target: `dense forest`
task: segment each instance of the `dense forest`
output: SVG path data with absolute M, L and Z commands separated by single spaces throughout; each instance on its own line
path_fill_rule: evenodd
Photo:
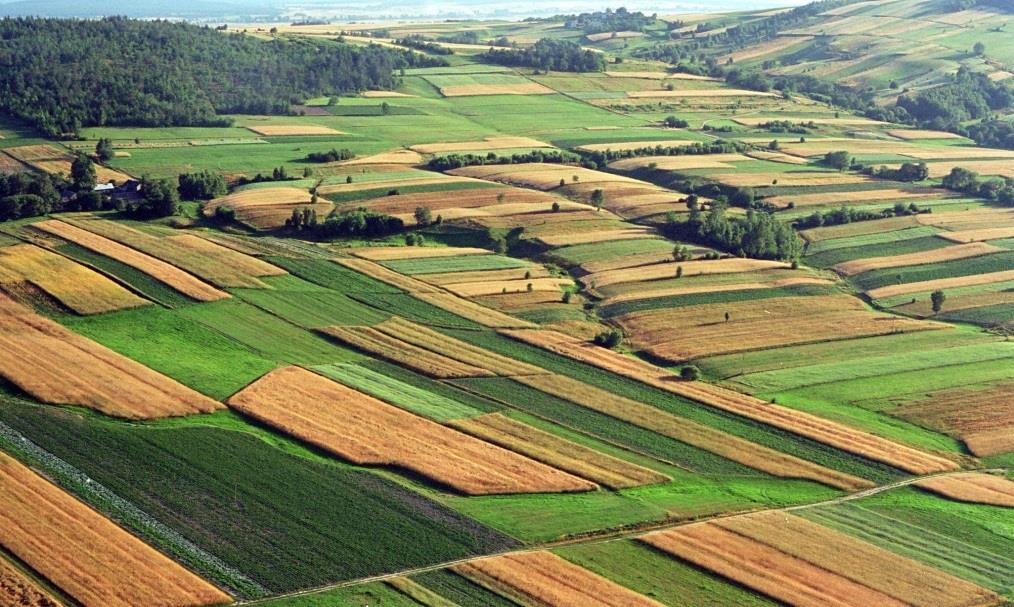
M 541 39 L 532 46 L 524 49 L 510 50 L 492 48 L 480 56 L 483 61 L 515 67 L 527 67 L 549 71 L 582 72 L 604 71 L 606 62 L 601 53 L 585 50 L 575 42 L 564 40 Z
M 427 65 L 440 60 L 405 51 L 396 51 L 375 46 L 354 47 L 327 40 L 290 39 L 259 40 L 245 35 L 228 34 L 190 24 L 116 18 L 88 21 L 27 18 L 0 20 L 0 110 L 20 117 L 50 136 L 73 133 L 82 127 L 100 125 L 161 126 L 204 126 L 225 124 L 219 113 L 288 113 L 291 105 L 308 97 L 395 86 L 398 68 Z

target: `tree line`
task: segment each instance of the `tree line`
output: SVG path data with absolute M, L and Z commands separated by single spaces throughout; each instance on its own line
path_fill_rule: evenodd
M 606 63 L 602 54 L 583 49 L 578 43 L 567 40 L 541 39 L 532 46 L 521 49 L 507 49 L 491 48 L 479 56 L 482 61 L 514 67 L 527 67 L 545 71 L 582 72 L 597 72 L 605 70 Z
M 0 109 L 24 120 L 51 137 L 71 134 L 86 126 L 220 126 L 230 123 L 220 113 L 287 114 L 293 104 L 314 96 L 393 88 L 399 82 L 395 72 L 402 68 L 446 63 L 442 59 L 375 46 L 355 47 L 334 41 L 302 38 L 262 40 L 239 34 L 229 34 L 182 22 L 142 21 L 117 17 L 98 20 L 71 20 L 30 18 L 0 19 Z

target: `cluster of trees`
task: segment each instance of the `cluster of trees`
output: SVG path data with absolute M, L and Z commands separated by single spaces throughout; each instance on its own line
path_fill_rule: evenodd
M 688 198 L 689 216 L 684 222 L 675 214 L 670 215 L 664 228 L 666 235 L 673 239 L 696 242 L 709 246 L 735 252 L 738 256 L 762 259 L 795 260 L 802 254 L 803 243 L 791 226 L 776 219 L 772 214 L 761 211 L 749 210 L 744 218 L 731 218 L 726 215 L 726 205 L 718 202 L 713 203 L 705 214 L 702 210 L 696 196 L 692 195 Z
M 824 212 L 816 211 L 807 217 L 798 219 L 794 223 L 795 228 L 801 230 L 825 226 L 832 226 L 864 221 L 877 220 L 897 216 L 912 215 L 931 212 L 930 209 L 921 209 L 914 203 L 907 205 L 898 202 L 893 208 L 885 209 L 879 212 L 857 209 L 844 206 L 838 209 Z
M 897 107 L 906 111 L 910 122 L 928 128 L 961 132 L 961 123 L 971 120 L 987 118 L 995 111 L 1014 105 L 1014 91 L 1002 83 L 991 81 L 985 74 L 975 73 L 962 66 L 955 75 L 951 83 L 922 91 L 914 95 L 901 95 L 897 101 Z
M 1002 120 L 986 120 L 969 126 L 964 129 L 964 134 L 983 146 L 999 148 L 1014 149 L 1014 123 Z
M 178 189 L 181 198 L 188 200 L 208 200 L 225 195 L 228 191 L 227 183 L 222 175 L 206 170 L 202 172 L 178 175 Z
M 334 148 L 325 152 L 311 152 L 306 157 L 306 161 L 317 163 L 326 163 L 352 159 L 356 156 L 351 150 L 347 149 L 338 150 Z
M 396 87 L 399 68 L 447 63 L 442 59 L 375 46 L 355 47 L 333 41 L 302 38 L 265 41 L 246 36 L 223 34 L 212 29 L 180 22 L 132 20 L 120 17 L 97 20 L 68 20 L 25 18 L 0 20 L 0 38 L 3 42 L 0 76 L 0 109 L 23 119 L 51 137 L 73 133 L 86 126 L 117 125 L 148 126 L 220 126 L 229 122 L 218 114 L 231 113 L 272 114 L 289 113 L 292 104 L 313 96 Z
M 142 179 L 140 191 L 140 197 L 138 201 L 128 203 L 122 210 L 125 215 L 137 219 L 151 219 L 171 216 L 178 213 L 180 198 L 179 192 L 176 186 L 168 180 L 158 180 Z
M 47 214 L 60 206 L 61 200 L 59 189 L 66 185 L 61 179 L 48 174 L 42 174 L 22 172 L 21 173 L 5 174 L 0 173 L 0 221 L 4 221 Z
M 481 60 L 502 65 L 517 67 L 527 67 L 545 71 L 582 72 L 590 72 L 605 71 L 606 63 L 602 54 L 583 49 L 578 43 L 567 40 L 541 39 L 530 47 L 522 49 L 503 49 L 491 48 L 480 56 Z
M 543 163 L 561 164 L 579 162 L 582 158 L 570 152 L 558 150 L 534 150 L 529 152 L 517 153 L 507 156 L 501 156 L 491 151 L 485 155 L 477 154 L 451 154 L 432 158 L 427 164 L 428 169 L 442 172 L 468 166 L 508 164 Z
M 355 210 L 339 213 L 333 212 L 322 222 L 318 222 L 316 214 L 312 209 L 294 210 L 293 215 L 286 223 L 287 228 L 304 233 L 311 238 L 322 240 L 331 240 L 339 238 L 379 238 L 402 232 L 404 228 L 404 222 L 399 218 L 369 210 L 364 207 Z
M 757 127 L 773 133 L 779 133 L 806 134 L 810 133 L 812 129 L 816 129 L 817 125 L 813 121 L 805 122 L 798 122 L 794 123 L 787 120 L 778 120 L 762 123 Z
M 871 176 L 882 179 L 906 182 L 915 182 L 925 180 L 929 178 L 929 169 L 926 163 L 922 162 L 918 163 L 909 163 L 905 162 L 898 169 L 892 169 L 885 166 L 874 168 L 870 166 L 863 168 L 862 172 Z
M 624 31 L 642 31 L 657 21 L 657 15 L 648 16 L 641 12 L 628 11 L 625 7 L 620 7 L 615 10 L 607 9 L 603 11 L 589 12 L 573 15 L 559 15 L 546 20 L 555 21 L 564 20 L 566 29 L 579 29 L 588 34 Z
M 942 186 L 948 189 L 1000 202 L 1006 205 L 1014 205 L 1014 180 L 1007 178 L 983 179 L 975 172 L 959 167 L 954 167 L 950 173 L 942 179 Z
M 447 56 L 455 54 L 452 49 L 430 41 L 418 34 L 414 34 L 400 39 L 395 39 L 394 43 L 398 45 L 411 48 L 431 54 Z

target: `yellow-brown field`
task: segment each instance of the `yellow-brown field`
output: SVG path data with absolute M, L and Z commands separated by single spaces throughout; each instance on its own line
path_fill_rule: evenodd
M 466 255 L 477 255 L 490 254 L 489 250 L 472 247 L 409 247 L 387 246 L 371 246 L 369 247 L 358 247 L 346 250 L 349 254 L 373 261 L 386 261 L 406 259 L 413 259 L 447 257 L 454 257 Z
M 866 607 L 873 605 L 888 607 L 984 607 L 997 604 L 1000 598 L 990 591 L 935 569 L 804 519 L 784 512 L 769 512 L 741 516 L 687 526 L 643 536 L 641 540 L 656 548 L 793 607 Z
M 550 190 L 560 187 L 562 179 L 563 185 L 594 182 L 623 182 L 639 184 L 644 183 L 630 178 L 579 167 L 542 163 L 530 163 L 511 165 L 485 165 L 466 167 L 449 171 L 453 175 L 477 178 L 523 187 L 527 187 L 544 190 Z
M 425 274 L 424 279 L 431 284 L 441 286 L 475 283 L 490 281 L 507 281 L 546 278 L 550 277 L 550 273 L 544 266 L 534 265 L 529 267 L 515 268 L 500 270 L 482 270 Z
M 547 277 L 543 278 L 522 278 L 507 280 L 486 280 L 479 282 L 462 283 L 445 285 L 446 290 L 462 297 L 474 297 L 504 293 L 512 293 L 534 291 L 547 291 L 560 294 L 563 288 L 573 284 L 572 279 Z
M 832 281 L 815 277 L 790 277 L 790 278 L 770 280 L 763 282 L 746 282 L 723 285 L 694 285 L 683 287 L 674 287 L 643 292 L 633 292 L 620 294 L 609 297 L 603 301 L 603 305 L 643 299 L 648 298 L 677 296 L 702 293 L 762 289 L 800 285 L 831 285 Z
M 357 326 L 353 327 L 332 326 L 323 328 L 321 332 L 345 345 L 404 366 L 431 377 L 442 379 L 489 376 L 494 375 L 491 371 L 447 357 L 441 354 L 414 345 L 372 327 Z
M 271 137 L 274 136 L 327 136 L 325 135 L 338 136 L 346 134 L 326 126 L 307 124 L 300 125 L 268 125 L 246 126 L 249 130 L 259 135 Z
M 534 327 L 534 324 L 491 309 L 450 293 L 434 292 L 415 293 L 415 297 L 442 309 L 487 327 L 497 328 Z
M 979 274 L 950 278 L 891 285 L 870 290 L 865 293 L 872 299 L 879 299 L 893 296 L 970 286 L 990 284 L 1003 281 L 1014 280 L 1014 270 L 1010 270 L 983 274 Z
M 776 196 L 766 198 L 765 202 L 769 203 L 781 208 L 785 208 L 791 203 L 797 207 L 818 206 L 837 206 L 878 201 L 894 202 L 912 200 L 923 200 L 943 197 L 947 194 L 941 190 L 923 189 L 908 190 L 896 188 L 888 188 L 877 190 L 831 192 L 822 193 Z
M 781 163 L 785 164 L 804 165 L 808 164 L 808 160 L 794 156 L 778 152 L 758 150 L 744 151 L 745 155 L 751 158 Z
M 656 238 L 657 234 L 648 228 L 632 227 L 617 229 L 607 229 L 598 231 L 576 232 L 563 232 L 539 236 L 538 240 L 548 246 L 555 247 L 619 240 L 643 239 L 648 238 Z
M 71 174 L 71 166 L 75 156 L 67 152 L 47 144 L 34 145 L 6 148 L 4 152 L 14 158 L 38 170 L 69 178 Z M 132 178 L 131 176 L 104 166 L 96 164 L 96 182 L 101 183 L 115 183 L 120 184 Z
M 778 52 L 793 45 L 805 43 L 813 40 L 813 36 L 780 36 L 770 41 L 753 45 L 743 49 L 718 58 L 719 63 L 725 63 L 730 60 L 735 63 L 739 63 L 761 57 Z
M 379 181 L 356 182 L 325 185 L 318 187 L 316 191 L 320 195 L 340 194 L 388 187 L 393 190 L 400 187 L 434 185 L 467 181 L 466 179 L 456 178 L 438 174 L 426 174 L 420 171 L 418 176 Z
M 803 238 L 810 242 L 817 242 L 831 239 L 885 232 L 902 229 L 919 225 L 919 219 L 922 215 L 916 216 L 903 216 L 849 224 L 816 228 L 805 230 L 800 233 Z
M 490 207 L 501 204 L 521 204 L 544 203 L 550 206 L 555 199 L 551 196 L 542 192 L 513 188 L 478 188 L 455 191 L 453 197 L 444 192 L 411 193 L 370 199 L 360 204 L 372 210 L 392 215 L 401 215 L 414 213 L 415 209 L 421 207 L 429 208 L 434 214 L 439 214 L 443 209 L 454 208 Z
M 9 456 L 0 452 L 0 545 L 85 607 L 134 607 L 141 605 L 156 607 L 193 607 L 230 603 L 232 598 L 141 541 Z
M 477 219 L 499 217 L 509 217 L 548 213 L 552 212 L 555 204 L 558 212 L 568 212 L 580 210 L 587 208 L 585 205 L 564 200 L 551 202 L 509 203 L 494 204 L 482 207 L 450 207 L 441 209 L 438 213 L 442 219 L 447 221 L 459 219 L 473 218 Z M 394 214 L 408 225 L 415 225 L 416 221 L 414 213 Z
M 422 156 L 417 152 L 410 150 L 400 149 L 341 162 L 341 166 L 374 165 L 380 164 L 395 165 L 414 165 L 421 164 L 423 160 Z
M 436 154 L 448 152 L 474 152 L 516 148 L 549 148 L 554 146 L 538 140 L 526 137 L 500 136 L 496 137 L 488 137 L 481 141 L 471 141 L 424 144 L 414 145 L 410 149 L 423 154 Z
M 680 262 L 671 262 L 605 271 L 586 276 L 581 279 L 587 286 L 600 287 L 616 284 L 672 278 L 676 276 L 677 268 L 682 268 L 684 277 L 714 274 L 735 273 L 783 268 L 789 268 L 789 265 L 782 262 L 741 258 L 727 258 L 716 260 L 704 260 Z
M 452 420 L 449 424 L 453 427 L 481 439 L 612 489 L 621 489 L 670 481 L 669 477 L 651 470 L 599 452 L 540 430 L 499 413 L 492 413 L 468 419 Z
M 939 233 L 939 237 L 955 242 L 962 243 L 971 243 L 992 240 L 1014 238 L 1014 226 L 1007 226 L 1003 227 L 997 227 L 968 230 L 962 230 Z
M 966 230 L 1009 226 L 1014 225 L 1014 209 L 1000 208 L 985 208 L 981 209 L 954 211 L 936 214 L 922 214 L 915 216 L 916 222 L 921 225 L 930 225 L 952 230 Z
M 847 276 L 862 273 L 872 270 L 942 262 L 981 256 L 1006 251 L 1007 249 L 981 242 L 955 245 L 918 253 L 855 260 L 837 264 L 832 268 Z
M 537 83 L 533 82 L 525 84 L 483 85 L 479 84 L 446 86 L 439 89 L 441 94 L 445 97 L 501 95 L 538 95 L 555 94 L 554 90 Z
M 692 381 L 682 381 L 670 373 L 636 358 L 630 357 L 557 332 L 544 330 L 505 330 L 500 333 L 515 339 L 647 384 L 678 395 L 807 437 L 868 458 L 883 462 L 914 474 L 925 474 L 957 469 L 957 465 L 950 460 L 914 449 L 898 443 L 797 410 L 777 405 L 712 384 Z
M 951 499 L 959 501 L 1014 508 L 1014 481 L 995 475 L 979 473 L 962 474 L 930 478 L 917 481 L 916 486 Z
M 957 388 L 940 391 L 927 395 L 924 399 L 906 403 L 897 408 L 894 413 L 903 418 L 936 430 L 956 436 L 962 440 L 973 454 L 982 457 L 1014 452 L 1014 383 L 1009 381 L 985 387 Z
M 676 171 L 694 169 L 735 169 L 731 163 L 751 160 L 743 155 L 732 153 L 727 154 L 694 155 L 674 156 L 651 156 L 632 158 L 620 160 L 610 163 L 609 167 L 615 170 L 626 171 L 652 167 L 662 170 Z
M 918 129 L 891 129 L 886 132 L 896 138 L 904 140 L 922 140 L 945 139 L 964 139 L 959 135 L 945 131 L 941 131 Z
M 673 90 L 659 89 L 661 90 L 631 91 L 626 94 L 632 99 L 644 98 L 692 98 L 696 97 L 713 98 L 738 97 L 775 97 L 774 93 L 756 91 L 744 89 L 722 88 L 717 88 L 713 89 L 695 89 Z
M 151 304 L 99 273 L 65 257 L 31 244 L 23 244 L 0 248 L 0 286 L 11 281 L 28 283 L 43 291 L 74 312 L 84 315 L 97 314 Z
M 642 32 L 634 31 L 619 31 L 615 32 L 605 32 L 587 35 L 586 38 L 592 42 L 598 42 L 611 39 L 620 39 L 640 37 L 644 35 Z
M 773 172 L 771 173 L 721 173 L 707 176 L 709 178 L 727 185 L 739 187 L 763 187 L 776 185 L 780 187 L 794 187 L 838 185 L 864 183 L 871 182 L 870 178 L 860 175 L 830 172 L 800 172 L 796 173 L 786 172 Z
M 61 603 L 56 600 L 53 596 L 4 558 L 0 558 L 0 604 L 21 607 L 62 607 Z
M 274 229 L 282 227 L 296 209 L 311 208 L 317 212 L 318 217 L 325 217 L 335 206 L 327 200 L 313 204 L 312 197 L 307 190 L 290 187 L 273 187 L 242 191 L 209 201 L 203 208 L 203 212 L 206 217 L 212 217 L 220 206 L 234 210 L 237 220 L 257 229 Z
M 468 495 L 588 491 L 597 488 L 594 484 L 543 464 L 420 417 L 298 367 L 287 367 L 271 372 L 229 399 L 230 406 L 260 421 L 356 464 L 390 466 L 410 470 L 437 483 Z
M 473 561 L 452 567 L 453 571 L 521 605 L 547 607 L 662 607 L 659 603 L 546 551 L 516 553 Z
M 647 71 L 607 71 L 604 73 L 611 78 L 627 78 L 650 79 L 664 80 L 665 79 L 708 81 L 719 81 L 716 78 L 691 74 Z
M 609 392 L 562 375 L 534 375 L 515 379 L 520 382 L 552 395 L 721 456 L 744 465 L 779 477 L 806 479 L 849 491 L 853 491 L 872 486 L 871 482 L 821 466 L 751 442 L 641 403 L 615 395 Z
M 157 418 L 210 412 L 220 408 L 220 404 L 161 374 L 75 333 L 0 294 L 0 374 L 8 381 L 33 397 L 46 403 L 75 405 L 95 409 L 108 415 L 133 419 Z
M 228 293 L 218 290 L 197 278 L 172 265 L 114 241 L 67 223 L 56 220 L 49 220 L 33 224 L 34 227 L 100 254 L 105 255 L 119 262 L 134 268 L 154 278 L 189 297 L 198 301 L 214 301 L 230 297 Z
M 372 91 L 364 91 L 359 95 L 365 98 L 385 98 L 408 97 L 415 97 L 411 95 L 394 91 L 376 90 Z
M 27 166 L 4 152 L 0 151 L 0 174 L 18 173 L 27 170 Z
M 611 143 L 588 144 L 580 145 L 576 149 L 589 152 L 600 152 L 611 151 L 618 152 L 648 148 L 656 148 L 657 146 L 670 147 L 688 146 L 697 142 L 690 140 L 665 140 L 663 141 L 653 140 L 647 141 L 627 141 Z

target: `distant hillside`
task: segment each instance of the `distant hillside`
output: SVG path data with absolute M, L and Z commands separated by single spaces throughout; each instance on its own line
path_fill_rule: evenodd
M 15 0 L 17 1 L 0 3 L 0 16 L 37 16 L 67 18 L 72 17 L 88 18 L 93 17 L 115 15 L 137 18 L 151 18 L 155 17 L 189 19 L 224 18 L 234 16 L 249 16 L 258 14 L 266 16 L 279 15 L 278 9 L 272 7 L 270 2 L 258 0 L 247 0 L 240 2 L 234 2 L 218 0 L 188 0 L 181 2 L 167 2 L 156 0 Z

